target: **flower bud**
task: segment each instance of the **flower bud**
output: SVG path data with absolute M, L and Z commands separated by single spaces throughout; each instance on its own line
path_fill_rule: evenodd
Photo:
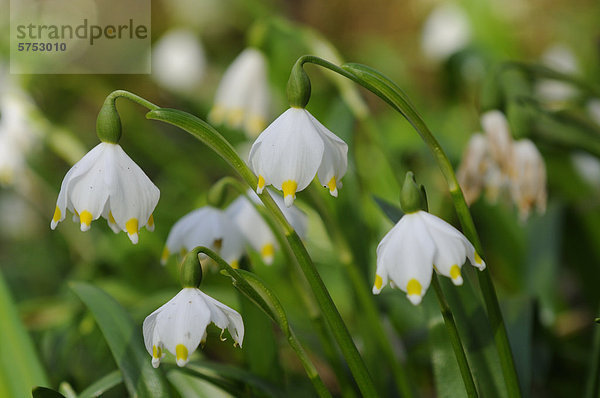
M 297 61 L 293 66 L 287 85 L 287 93 L 289 102 L 291 107 L 301 108 L 305 108 L 310 98 L 311 90 L 311 85 L 310 80 L 303 68 L 302 64 Z
M 417 185 L 413 172 L 410 171 L 406 173 L 405 180 L 400 195 L 400 202 L 402 209 L 405 213 L 413 213 L 422 210 L 427 210 L 427 202 L 423 186 Z
M 119 115 L 116 108 L 115 98 L 107 97 L 98 115 L 96 125 L 97 135 L 100 141 L 108 143 L 117 144 L 121 137 L 121 123 Z
M 199 248 L 195 248 L 187 253 L 182 262 L 180 272 L 180 281 L 183 288 L 198 288 L 201 282 L 202 278 L 202 270 L 200 262 L 198 257 L 199 253 Z

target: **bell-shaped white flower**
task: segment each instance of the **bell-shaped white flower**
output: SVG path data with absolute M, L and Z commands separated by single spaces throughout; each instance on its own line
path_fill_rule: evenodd
M 488 142 L 488 151 L 495 163 L 499 166 L 503 173 L 508 174 L 512 161 L 512 138 L 508 121 L 503 113 L 497 110 L 491 110 L 482 114 L 480 120 Z
M 431 12 L 424 25 L 422 33 L 422 39 L 421 43 L 423 51 L 426 56 L 434 61 L 443 61 L 468 45 L 471 39 L 471 27 L 465 12 L 457 6 L 450 4 L 443 4 Z
M 114 232 L 125 231 L 133 244 L 138 244 L 138 231 L 144 226 L 151 232 L 154 228 L 153 212 L 158 202 L 160 194 L 159 190 L 141 169 L 123 150 L 120 145 L 102 142 L 90 151 L 68 171 L 62 182 L 53 218 L 51 222 L 51 228 L 55 229 L 58 223 L 64 219 L 68 210 L 74 214 L 74 220 L 80 222 L 81 230 L 85 231 L 89 230 L 92 221 L 97 219 L 101 216 L 105 218 Z
M 461 285 L 463 281 L 461 274 L 461 268 L 467 258 L 471 264 L 481 270 L 485 269 L 485 264 L 466 237 L 452 226 L 441 219 L 424 211 L 420 210 L 415 212 L 405 214 L 399 221 L 385 236 L 377 247 L 377 269 L 373 293 L 377 295 L 388 282 L 406 292 L 409 300 L 415 305 L 420 303 L 431 281 L 432 273 L 434 269 L 439 273 L 450 278 L 455 285 Z
M 521 220 L 527 219 L 532 207 L 535 206 L 539 213 L 544 213 L 546 208 L 547 195 L 546 190 L 546 170 L 544 161 L 536 146 L 529 139 L 523 139 L 515 142 L 513 146 L 513 169 L 511 175 L 511 193 L 514 201 L 518 207 Z
M 296 192 L 305 189 L 317 173 L 321 184 L 329 189 L 331 195 L 336 197 L 341 186 L 341 180 L 347 169 L 347 144 L 330 131 L 311 115 L 306 109 L 292 107 L 286 111 L 264 130 L 252 146 L 249 157 L 249 164 L 258 177 L 257 193 L 261 193 L 265 186 L 271 185 L 283 191 L 285 206 L 290 207 L 293 203 Z
M 192 94 L 199 86 L 204 76 L 206 68 L 206 59 L 203 47 L 195 32 L 185 29 L 177 29 L 169 31 L 162 36 L 154 46 L 152 57 L 152 76 L 155 81 L 163 87 L 173 91 Z
M 226 210 L 226 213 L 239 229 L 250 246 L 255 250 L 260 253 L 263 260 L 268 265 L 272 264 L 275 252 L 279 247 L 276 239 L 268 225 L 247 197 L 243 195 L 232 202 Z M 288 221 L 296 231 L 301 238 L 305 238 L 307 225 L 307 218 L 305 214 L 295 206 L 288 208 L 284 206 L 283 199 L 278 195 L 270 192 L 273 198 L 281 210 Z M 252 190 L 248 190 L 248 194 L 253 202 L 262 205 L 258 197 Z
M 197 348 L 200 343 L 205 341 L 207 335 L 206 328 L 212 322 L 223 331 L 227 329 L 234 340 L 235 344 L 242 345 L 244 334 L 244 327 L 242 318 L 238 312 L 205 294 L 197 288 L 184 288 L 172 299 L 148 316 L 143 323 L 143 333 L 145 345 L 148 352 L 152 357 L 152 365 L 156 368 L 160 365 L 161 358 L 165 355 L 164 348 L 175 355 L 177 365 L 181 367 L 187 364 L 191 355 Z
M 486 138 L 483 134 L 477 133 L 471 137 L 463 154 L 462 160 L 457 172 L 457 178 L 467 202 L 469 204 L 473 203 L 479 196 L 484 185 L 484 178 L 488 162 L 488 142 Z
M 209 114 L 209 120 L 216 124 L 224 124 L 233 128 L 242 128 L 250 137 L 256 137 L 265 128 L 269 115 L 269 88 L 268 84 L 266 60 L 264 56 L 259 50 L 252 48 L 247 48 L 238 56 L 225 72 L 217 90 L 213 107 Z
M 210 206 L 206 206 L 195 210 L 185 215 L 174 224 L 169 233 L 165 247 L 162 254 L 161 263 L 164 265 L 171 254 L 181 252 L 187 252 L 198 246 L 203 246 L 208 247 L 219 253 L 221 257 L 233 267 L 237 268 L 239 259 L 243 253 L 244 241 L 236 226 L 222 210 Z

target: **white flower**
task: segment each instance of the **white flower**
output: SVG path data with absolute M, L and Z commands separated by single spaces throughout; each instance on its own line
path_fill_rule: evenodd
M 423 27 L 421 44 L 424 54 L 429 58 L 435 61 L 442 61 L 448 58 L 453 54 L 467 46 L 471 38 L 471 28 L 467 17 L 462 9 L 457 6 L 449 4 L 444 4 L 432 11 L 427 19 Z
M 486 137 L 478 132 L 471 137 L 463 154 L 462 161 L 457 172 L 457 178 L 467 202 L 469 204 L 473 203 L 479 196 L 484 185 L 485 181 L 484 177 L 488 161 L 488 146 Z
M 450 278 L 455 285 L 461 285 L 463 281 L 460 270 L 468 257 L 472 265 L 481 270 L 485 269 L 485 264 L 466 237 L 452 226 L 441 219 L 424 211 L 417 211 L 412 213 L 406 213 L 381 241 L 377 248 L 377 269 L 373 293 L 377 295 L 388 282 L 406 292 L 409 300 L 415 305 L 419 304 L 430 284 L 433 268 L 439 273 Z
M 337 196 L 338 190 L 341 186 L 341 179 L 347 170 L 347 145 L 318 121 L 305 109 L 292 107 L 286 111 L 264 130 L 252 146 L 249 157 L 249 162 L 253 170 L 258 176 L 257 192 L 261 193 L 266 185 L 271 185 L 283 191 L 285 205 L 290 208 L 295 198 L 295 192 L 305 189 L 317 173 L 320 182 L 323 186 L 328 187 L 332 196 Z
M 169 256 L 174 253 L 183 252 L 187 252 L 198 246 L 203 246 L 208 247 L 219 253 L 221 257 L 235 268 L 238 264 L 238 261 L 242 254 L 244 242 L 242 237 L 235 225 L 223 211 L 210 206 L 206 206 L 195 210 L 185 215 L 174 224 L 169 233 L 165 247 L 162 254 L 161 263 L 165 264 Z
M 35 133 L 38 129 L 32 121 L 32 115 L 36 111 L 28 96 L 11 82 L 4 81 L 0 75 L 0 183 L 5 184 L 10 184 L 14 181 L 15 177 L 21 173 L 25 166 L 25 158 L 34 145 L 34 141 Z
M 125 231 L 133 244 L 138 244 L 138 232 L 144 225 L 149 232 L 155 228 L 152 213 L 158 202 L 160 194 L 159 190 L 139 167 L 123 150 L 120 145 L 102 142 L 90 151 L 68 171 L 62 182 L 53 218 L 51 224 L 51 228 L 55 229 L 58 223 L 64 219 L 68 210 L 75 214 L 74 220 L 79 221 L 82 231 L 88 231 L 92 221 L 97 219 L 101 216 L 105 218 L 114 232 Z
M 264 262 L 269 265 L 273 262 L 275 250 L 279 247 L 276 239 L 268 225 L 246 196 L 242 195 L 232 202 L 225 211 L 230 218 L 236 225 L 252 248 L 260 253 Z M 280 196 L 270 192 L 273 198 L 281 210 L 288 221 L 296 231 L 301 238 L 305 237 L 307 219 L 304 213 L 294 206 L 288 208 L 284 206 L 283 200 Z M 260 205 L 260 200 L 252 190 L 248 190 L 248 194 L 252 201 Z
M 504 173 L 508 173 L 510 169 L 512 161 L 512 138 L 509 125 L 505 116 L 501 111 L 495 110 L 491 110 L 482 114 L 480 120 L 488 142 L 488 146 L 489 154 Z
M 168 89 L 185 93 L 193 93 L 198 87 L 204 75 L 206 67 L 206 60 L 202 44 L 194 32 L 186 29 L 171 30 L 164 34 L 154 46 L 152 60 L 152 77 L 162 86 Z
M 597 189 L 600 188 L 600 162 L 597 157 L 583 151 L 579 151 L 571 154 L 571 161 L 574 167 L 577 172 L 587 184 Z
M 267 80 L 267 70 L 265 56 L 255 48 L 247 48 L 238 56 L 225 72 L 217 90 L 214 106 L 209 115 L 209 119 L 212 123 L 219 124 L 223 123 L 233 128 L 242 128 L 252 137 L 256 137 L 265 128 L 269 114 L 269 88 Z
M 511 179 L 511 191 L 513 199 L 519 210 L 521 220 L 525 220 L 528 216 L 532 207 L 535 205 L 539 213 L 545 213 L 547 197 L 546 190 L 546 170 L 544 160 L 535 145 L 529 139 L 523 139 L 515 142 L 513 146 L 513 167 Z
M 239 313 L 218 301 L 205 294 L 197 288 L 183 288 L 175 297 L 148 316 L 143 323 L 143 332 L 146 349 L 152 357 L 152 364 L 155 369 L 159 366 L 161 359 L 165 354 L 162 350 L 167 350 L 176 356 L 177 366 L 184 366 L 188 363 L 190 355 L 195 351 L 200 343 L 205 341 L 207 335 L 206 328 L 212 322 L 223 331 L 227 328 L 235 343 L 241 346 L 243 341 L 244 333 L 244 327 L 242 318 Z

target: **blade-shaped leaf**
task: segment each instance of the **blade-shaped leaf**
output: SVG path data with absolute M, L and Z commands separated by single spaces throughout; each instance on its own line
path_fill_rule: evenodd
M 32 392 L 32 394 L 33 398 L 65 398 L 64 395 L 63 395 L 56 391 L 49 388 L 43 387 L 36 387 Z
M 2 274 L 0 274 L 0 320 L 0 341 L 4 343 L 0 345 L 0 397 L 15 397 L 28 396 L 34 386 L 49 385 L 42 366 L 40 363 L 29 335 L 22 323 Z
M 105 338 L 116 362 L 121 371 L 127 390 L 131 396 L 146 397 L 166 397 L 170 395 L 164 374 L 160 371 L 152 368 L 150 358 L 143 345 L 141 329 L 137 328 L 133 321 L 123 307 L 110 296 L 101 290 L 87 283 L 71 282 L 71 288 L 91 311 Z
M 123 382 L 123 378 L 120 371 L 113 371 L 95 382 L 89 386 L 83 391 L 78 395 L 78 398 L 92 398 L 101 396 L 106 391 Z

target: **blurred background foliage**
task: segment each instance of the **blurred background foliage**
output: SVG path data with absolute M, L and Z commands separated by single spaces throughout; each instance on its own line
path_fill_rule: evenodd
M 427 58 L 421 45 L 424 22 L 440 1 L 340 0 L 329 1 L 157 0 L 152 2 L 152 40 L 156 43 L 166 31 L 180 27 L 191 29 L 203 45 L 206 63 L 198 89 L 183 94 L 160 86 L 148 75 L 11 75 L 28 94 L 37 109 L 30 114 L 36 125 L 35 143 L 26 155 L 26 165 L 0 191 L 0 271 L 42 365 L 41 383 L 56 388 L 65 381 L 77 392 L 117 368 L 96 321 L 70 289 L 68 281 L 88 281 L 106 291 L 125 307 L 141 330 L 142 319 L 173 296 L 179 289 L 176 261 L 160 267 L 159 258 L 170 227 L 184 214 L 205 203 L 209 186 L 233 171 L 205 146 L 174 128 L 146 120 L 142 108 L 124 101 L 118 103 L 124 131 L 121 145 L 162 191 L 155 213 L 156 231 L 141 233 L 139 245 L 132 245 L 123 234 L 114 235 L 100 220 L 87 233 L 80 233 L 76 223 L 64 222 L 53 232 L 48 227 L 61 181 L 70 165 L 96 144 L 95 119 L 105 96 L 115 89 L 129 90 L 161 106 L 183 109 L 205 119 L 224 68 L 254 39 L 267 57 L 272 95 L 271 120 L 287 108 L 285 86 L 293 62 L 301 55 L 315 52 L 315 42 L 326 38 L 346 61 L 364 63 L 379 69 L 405 90 L 456 166 L 467 142 L 479 128 L 483 84 L 488 78 L 504 89 L 518 83 L 498 81 L 493 70 L 502 61 L 540 62 L 545 51 L 556 43 L 569 48 L 577 62 L 577 78 L 598 88 L 600 72 L 600 8 L 596 1 L 461 0 L 453 2 L 465 12 L 471 31 L 469 43 L 444 59 Z M 494 204 L 480 198 L 471 208 L 504 311 L 525 396 L 583 396 L 590 364 L 597 352 L 591 349 L 600 294 L 600 172 L 590 182 L 573 161 L 573 155 L 585 150 L 598 157 L 594 149 L 549 138 L 580 128 L 570 119 L 563 122 L 536 114 L 524 130 L 515 124 L 519 119 L 508 117 L 514 132 L 531 137 L 542 152 L 548 170 L 548 211 L 520 223 L 515 207 L 504 197 Z M 410 169 L 427 188 L 431 211 L 457 225 L 445 182 L 430 154 L 408 123 L 379 99 L 360 90 L 370 115 L 358 117 L 328 74 L 308 65 L 313 92 L 307 109 L 349 144 L 349 169 L 338 199 L 322 196 L 333 219 L 345 234 L 368 289 L 373 283 L 376 245 L 392 224 L 376 204 L 374 196 L 396 204 L 401 177 Z M 208 344 L 198 355 L 209 361 L 248 369 L 295 397 L 313 393 L 300 365 L 276 328 L 260 313 L 243 300 L 219 272 L 206 273 L 201 289 L 243 313 L 248 335 L 242 351 L 218 339 L 218 329 L 209 327 Z M 440 363 L 444 338 L 432 325 L 439 316 L 430 293 L 423 305 L 414 308 L 399 291 L 388 289 L 374 299 L 396 355 L 405 361 L 418 396 L 444 396 L 444 384 L 460 381 L 452 354 Z M 338 254 L 306 192 L 300 192 L 297 203 L 310 216 L 307 245 L 380 390 L 395 396 L 388 366 L 370 336 Z M 307 313 L 290 286 L 294 277 L 280 252 L 269 268 L 253 253 L 254 270 L 275 291 L 326 384 L 337 394 L 342 392 Z M 576 118 L 598 135 L 600 131 L 586 111 L 589 96 L 582 91 L 567 101 L 544 105 L 544 111 Z M 468 281 L 462 288 L 446 290 L 451 302 L 478 294 L 472 269 L 466 270 Z M 483 322 L 482 306 L 456 314 L 462 332 L 469 335 L 469 322 Z M 222 134 L 244 153 L 249 141 L 241 131 L 222 128 Z M 487 336 L 473 336 L 471 350 L 494 357 L 494 349 Z M 8 33 L 0 38 L 1 62 L 8 65 Z M 194 392 L 215 397 L 216 390 L 204 383 Z M 535 77 L 526 76 L 525 92 L 534 96 Z M 127 392 L 121 384 L 108 391 L 105 396 L 122 396 Z M 494 396 L 505 396 L 502 385 L 491 387 Z M 8 29 L 8 15 L 3 14 L 3 30 Z M 0 342 L 0 356 L 9 343 Z M 7 0 L 1 0 L 1 9 L 8 10 Z

